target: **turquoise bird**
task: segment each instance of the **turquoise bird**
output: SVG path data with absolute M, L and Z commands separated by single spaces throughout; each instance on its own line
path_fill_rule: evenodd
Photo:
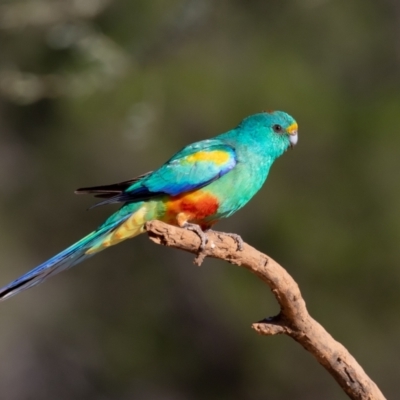
M 0 290 L 0 300 L 6 299 L 22 291 L 40 283 L 49 277 L 76 264 L 108 247 L 144 232 L 144 226 L 147 221 L 156 220 L 193 230 L 200 236 L 202 245 L 199 251 L 206 244 L 206 231 L 221 219 L 230 216 L 245 205 L 259 190 L 265 181 L 273 162 L 289 148 L 295 145 L 298 139 L 298 127 L 296 121 L 282 110 L 255 114 L 246 118 L 235 128 L 216 137 L 191 144 L 184 148 L 158 169 L 128 181 L 110 185 L 78 189 L 77 194 L 90 193 L 105 199 L 96 205 L 123 203 L 122 207 L 93 232 L 55 256 L 9 284 Z M 237 237 L 240 249 L 241 238 Z

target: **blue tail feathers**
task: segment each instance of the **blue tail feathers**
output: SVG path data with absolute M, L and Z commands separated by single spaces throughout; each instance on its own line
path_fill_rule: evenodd
M 49 277 L 73 266 L 87 258 L 91 257 L 94 254 L 86 254 L 86 251 L 92 246 L 106 236 L 122 222 L 127 218 L 123 218 L 110 224 L 105 224 L 79 241 L 32 270 L 15 280 L 6 286 L 0 289 L 0 301 L 7 299 L 17 294 L 22 291 L 37 285 Z

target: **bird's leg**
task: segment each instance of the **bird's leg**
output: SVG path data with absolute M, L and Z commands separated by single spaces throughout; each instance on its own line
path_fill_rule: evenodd
M 180 226 L 182 226 L 184 228 L 194 232 L 198 235 L 201 240 L 201 243 L 199 247 L 199 252 L 203 252 L 208 241 L 208 240 L 207 236 L 200 227 L 199 225 L 187 222 L 186 222 Z
M 218 232 L 211 229 L 209 229 L 205 232 L 214 232 L 216 233 L 225 235 L 230 237 L 236 242 L 237 246 L 237 251 L 242 251 L 243 249 L 244 242 L 240 235 L 233 233 Z

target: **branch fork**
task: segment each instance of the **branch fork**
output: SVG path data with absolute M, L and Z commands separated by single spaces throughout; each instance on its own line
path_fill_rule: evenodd
M 279 314 L 252 324 L 252 328 L 259 334 L 269 336 L 280 334 L 286 334 L 296 341 L 314 356 L 317 360 L 333 377 L 351 399 L 360 400 L 384 400 L 385 398 L 377 386 L 368 376 L 354 358 L 343 345 L 333 339 L 331 335 L 316 321 L 309 314 L 299 288 L 297 284 L 284 268 L 271 258 L 245 243 L 240 251 L 236 240 L 229 235 L 214 231 L 207 232 L 208 241 L 199 253 L 201 240 L 195 232 L 166 224 L 157 220 L 146 223 L 145 228 L 150 239 L 155 243 L 196 254 L 195 263 L 200 266 L 205 257 L 218 258 L 247 269 L 268 285 L 272 291 L 281 309 Z

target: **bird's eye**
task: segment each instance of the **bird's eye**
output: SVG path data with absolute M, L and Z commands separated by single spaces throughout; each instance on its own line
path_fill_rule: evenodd
M 283 129 L 281 125 L 277 124 L 276 124 L 272 127 L 274 131 L 274 132 L 278 133 L 282 133 Z

